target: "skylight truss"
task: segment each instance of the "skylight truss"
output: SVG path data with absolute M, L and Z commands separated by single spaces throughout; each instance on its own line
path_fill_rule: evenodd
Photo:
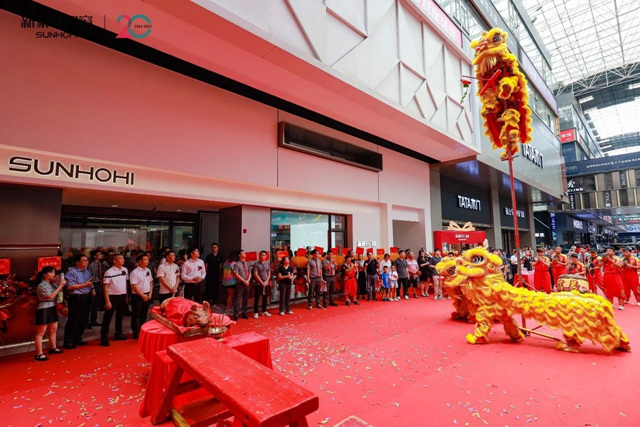
M 595 89 L 621 83 L 637 75 L 640 62 L 640 0 L 521 0 L 551 55 L 554 86 L 557 94 L 572 90 L 577 95 Z

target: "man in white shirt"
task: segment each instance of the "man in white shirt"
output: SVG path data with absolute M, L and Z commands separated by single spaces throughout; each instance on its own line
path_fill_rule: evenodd
M 114 340 L 125 340 L 128 338 L 122 334 L 122 322 L 124 314 L 128 304 L 127 289 L 128 271 L 123 266 L 124 262 L 124 258 L 122 254 L 116 254 L 113 258 L 113 266 L 104 273 L 103 280 L 103 294 L 105 301 L 105 311 L 101 328 L 101 346 L 110 346 L 108 338 L 111 321 L 114 311 L 116 315 Z
M 132 291 L 132 309 L 131 326 L 134 339 L 138 339 L 140 328 L 146 321 L 150 303 L 153 278 L 151 272 L 148 267 L 149 261 L 148 256 L 143 254 L 137 257 L 138 266 L 130 274 L 130 280 Z
M 160 303 L 169 298 L 174 296 L 178 288 L 180 276 L 180 268 L 174 263 L 176 256 L 174 251 L 168 251 L 165 255 L 165 262 L 160 264 L 158 268 L 157 276 L 159 280 L 159 299 Z
M 189 253 L 191 257 L 182 266 L 181 276 L 185 284 L 184 294 L 185 298 L 194 300 L 195 302 L 202 303 L 206 273 L 205 266 L 203 260 L 199 259 L 199 250 L 196 248 L 192 248 Z

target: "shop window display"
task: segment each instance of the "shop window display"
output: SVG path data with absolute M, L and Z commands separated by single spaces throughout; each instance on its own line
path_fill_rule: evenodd
M 271 216 L 271 247 L 273 252 L 289 249 L 294 252 L 299 248 L 312 248 L 317 246 L 326 249 L 333 247 L 344 248 L 346 239 L 346 217 L 342 215 L 332 215 L 316 213 L 298 212 L 273 210 Z

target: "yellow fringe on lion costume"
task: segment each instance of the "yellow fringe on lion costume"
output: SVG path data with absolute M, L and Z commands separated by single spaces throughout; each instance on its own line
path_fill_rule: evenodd
M 531 111 L 528 105 L 528 96 L 525 76 L 519 71 L 517 59 L 508 49 L 506 44 L 507 34 L 499 28 L 493 28 L 483 33 L 479 40 L 472 42 L 471 46 L 476 52 L 473 62 L 477 79 L 479 80 L 477 93 L 480 98 L 482 105 L 481 113 L 484 120 L 485 133 L 493 144 L 493 149 L 502 148 L 506 151 L 500 156 L 503 160 L 507 158 L 509 150 L 513 156 L 518 152 L 518 143 L 527 143 L 531 141 Z M 496 79 L 492 84 L 488 84 L 495 75 Z M 500 72 L 496 77 L 495 72 Z
M 586 340 L 601 344 L 606 351 L 610 352 L 615 349 L 626 351 L 630 350 L 629 340 L 615 321 L 613 307 L 606 299 L 594 294 L 581 294 L 576 291 L 548 294 L 515 287 L 501 280 L 496 280 L 495 271 L 499 270 L 502 260 L 498 257 L 489 253 L 483 248 L 475 248 L 467 251 L 462 258 L 442 261 L 436 267 L 439 274 L 444 277 L 444 285 L 459 290 L 475 312 L 476 324 L 474 334 L 467 334 L 467 341 L 472 344 L 488 342 L 488 335 L 493 325 L 494 320 L 500 320 L 503 324 L 506 334 L 514 341 L 520 342 L 525 338 L 512 316 L 518 315 L 535 320 L 539 323 L 562 331 L 566 344 L 560 344 L 560 350 L 575 351 Z

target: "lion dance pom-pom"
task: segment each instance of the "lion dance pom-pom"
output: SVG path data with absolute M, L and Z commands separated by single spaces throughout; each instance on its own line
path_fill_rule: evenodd
M 482 114 L 484 121 L 485 134 L 489 137 L 494 149 L 501 148 L 506 151 L 500 156 L 503 160 L 518 152 L 518 143 L 528 143 L 531 139 L 531 111 L 528 105 L 528 96 L 525 76 L 519 71 L 517 59 L 513 54 L 509 52 L 506 44 L 507 34 L 497 27 L 483 33 L 479 40 L 474 41 L 470 47 L 476 50 L 474 61 L 476 77 L 479 81 L 478 92 L 482 105 Z
M 472 344 L 488 342 L 488 335 L 496 319 L 501 321 L 508 336 L 514 341 L 520 342 L 525 338 L 512 316 L 520 315 L 526 318 L 533 319 L 539 323 L 562 331 L 565 343 L 560 343 L 559 349 L 575 352 L 583 342 L 588 340 L 601 345 L 608 353 L 615 349 L 625 351 L 630 350 L 629 340 L 615 321 L 613 308 L 610 302 L 600 296 L 592 294 L 581 294 L 576 291 L 549 294 L 514 287 L 501 279 L 497 281 L 495 272 L 499 270 L 502 260 L 498 257 L 489 253 L 483 248 L 474 248 L 466 252 L 462 258 L 442 261 L 436 267 L 439 274 L 445 278 L 445 286 L 462 293 L 470 312 L 475 314 L 476 323 L 474 334 L 467 334 L 467 341 Z

